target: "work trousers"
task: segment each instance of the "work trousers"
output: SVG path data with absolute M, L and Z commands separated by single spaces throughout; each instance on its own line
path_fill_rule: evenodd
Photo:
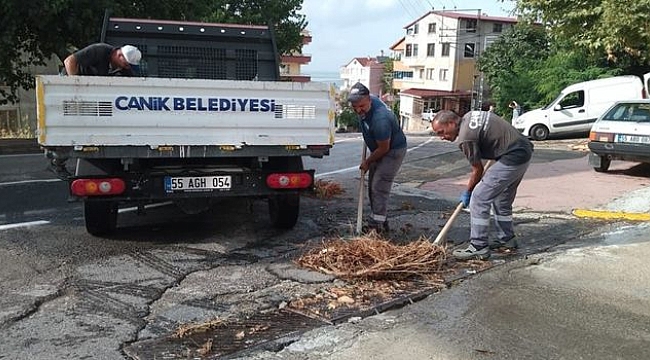
M 506 165 L 497 161 L 484 173 L 482 178 L 472 192 L 469 208 L 471 221 L 470 240 L 475 247 L 488 246 L 488 240 L 490 221 L 490 213 L 492 209 L 497 239 L 501 241 L 507 241 L 515 236 L 513 226 L 512 207 L 518 187 L 529 165 L 529 161 L 520 165 Z
M 394 179 L 401 166 L 406 153 L 406 148 L 401 149 L 392 149 L 379 160 L 370 164 L 369 168 L 368 187 L 368 194 L 370 202 L 370 206 L 372 211 L 372 219 L 378 222 L 382 222 L 386 221 L 387 215 L 387 205 Z

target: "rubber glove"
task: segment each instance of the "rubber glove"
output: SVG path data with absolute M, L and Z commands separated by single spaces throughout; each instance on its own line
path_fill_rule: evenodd
M 462 202 L 464 208 L 466 208 L 469 206 L 471 195 L 471 191 L 466 190 L 462 192 L 462 193 L 460 196 L 459 201 Z

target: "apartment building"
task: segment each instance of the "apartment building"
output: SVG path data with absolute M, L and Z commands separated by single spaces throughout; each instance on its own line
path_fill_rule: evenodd
M 280 72 L 281 79 L 286 81 L 301 82 L 309 82 L 312 78 L 308 75 L 302 73 L 302 66 L 311 63 L 311 55 L 302 52 L 302 47 L 311 43 L 312 39 L 311 33 L 306 30 L 301 31 L 302 39 L 302 45 L 300 50 L 287 54 L 283 54 L 281 57 Z
M 383 95 L 383 82 L 384 62 L 386 58 L 383 55 L 378 57 L 358 57 L 354 58 L 347 64 L 340 69 L 340 77 L 343 82 L 341 89 L 348 89 L 357 82 L 360 82 L 366 86 L 372 94 L 379 96 Z
M 405 27 L 405 38 L 394 45 L 393 56 L 401 58 L 402 68 L 394 72 L 394 89 L 399 87 L 400 113 L 401 121 L 405 129 L 411 131 L 419 131 L 427 129 L 429 124 L 422 114 L 443 109 L 455 111 L 462 114 L 473 108 L 480 107 L 485 86 L 481 75 L 476 68 L 476 62 L 479 55 L 507 29 L 517 23 L 516 18 L 489 16 L 478 11 L 461 12 L 460 11 L 429 11 Z

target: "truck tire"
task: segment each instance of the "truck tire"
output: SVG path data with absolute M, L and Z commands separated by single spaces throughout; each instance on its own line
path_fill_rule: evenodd
M 537 125 L 533 126 L 530 131 L 530 135 L 532 139 L 538 141 L 542 141 L 547 139 L 549 135 L 549 130 L 546 126 L 537 124 L 539 125 Z
M 85 224 L 87 232 L 95 236 L 101 236 L 108 235 L 114 232 L 116 228 L 118 210 L 117 203 L 112 201 L 84 201 L 84 212 Z
M 274 228 L 283 229 L 290 229 L 294 227 L 297 222 L 299 215 L 300 195 L 296 193 L 297 194 L 291 194 L 273 195 L 268 198 L 269 213 L 271 224 Z
M 601 156 L 600 159 L 600 164 L 599 166 L 595 166 L 593 167 L 596 172 L 598 172 L 602 173 L 607 172 L 609 168 L 611 163 L 611 159 L 609 157 L 605 156 Z

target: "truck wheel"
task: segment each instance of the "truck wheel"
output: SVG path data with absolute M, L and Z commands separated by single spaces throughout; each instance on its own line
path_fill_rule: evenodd
M 538 141 L 542 141 L 547 139 L 549 135 L 549 130 L 546 126 L 542 125 L 536 125 L 531 128 L 530 133 L 532 139 Z
M 600 159 L 600 165 L 598 166 L 594 166 L 594 170 L 597 172 L 607 172 L 611 163 L 611 159 L 606 156 L 601 156 Z
M 115 231 L 117 222 L 118 207 L 116 202 L 108 201 L 84 201 L 84 215 L 87 232 L 95 236 L 109 235 Z
M 284 194 L 282 195 L 272 195 L 268 197 L 269 212 L 271 224 L 273 227 L 281 229 L 290 229 L 294 227 L 297 221 L 299 215 L 300 195 L 298 194 Z

